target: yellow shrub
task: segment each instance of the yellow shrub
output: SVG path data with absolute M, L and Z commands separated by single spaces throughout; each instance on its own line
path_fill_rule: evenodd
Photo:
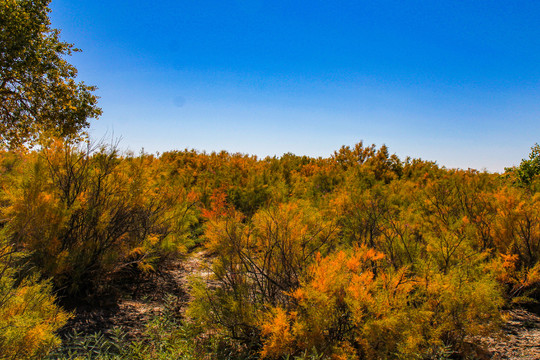
M 496 282 L 478 266 L 482 258 L 472 260 L 469 268 L 453 268 L 445 274 L 434 267 L 425 269 L 425 273 L 413 274 L 406 266 L 394 271 L 381 253 L 364 246 L 354 248 L 348 252 L 341 251 L 324 258 L 319 258 L 309 269 L 307 276 L 301 286 L 289 294 L 293 300 L 288 307 L 273 308 L 264 315 L 259 325 L 263 336 L 263 347 L 261 355 L 272 358 L 314 349 L 318 354 L 375 359 L 399 358 L 410 359 L 431 355 L 443 345 L 450 345 L 459 352 L 466 336 L 484 334 L 497 326 L 500 320 L 499 311 L 502 301 Z M 287 340 L 279 344 L 278 338 Z
M 59 345 L 60 341 L 53 333 L 64 325 L 69 317 L 67 313 L 63 311 L 54 303 L 55 299 L 52 293 L 52 289 L 50 283 L 38 281 L 35 277 L 23 279 L 21 283 L 16 283 L 14 278 L 16 270 L 11 263 L 13 255 L 11 248 L 5 245 L 5 241 L 1 240 L 0 248 L 0 359 L 27 359 L 45 356 L 52 348 Z

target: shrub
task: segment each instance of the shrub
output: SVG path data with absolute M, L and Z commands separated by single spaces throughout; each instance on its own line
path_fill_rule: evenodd
M 320 257 L 310 268 L 300 287 L 289 293 L 292 299 L 288 307 L 280 306 L 270 308 L 261 318 L 260 327 L 263 338 L 262 356 L 272 358 L 312 351 L 331 357 L 381 359 L 395 358 L 410 359 L 430 356 L 449 346 L 458 351 L 462 350 L 466 337 L 486 333 L 495 328 L 500 320 L 499 309 L 503 302 L 496 281 L 481 271 L 480 259 L 467 269 L 454 268 L 446 274 L 427 268 L 422 276 L 413 274 L 405 267 L 395 270 L 385 265 L 385 258 L 383 254 L 367 247 L 356 247 L 348 252 L 341 251 L 324 258 Z
M 55 298 L 52 294 L 52 288 L 50 283 L 45 281 L 39 281 L 36 276 L 22 278 L 16 263 L 18 257 L 20 261 L 21 254 L 15 251 L 8 245 L 3 231 L 0 235 L 0 359 L 29 359 L 43 356 L 55 347 L 59 345 L 60 341 L 54 332 L 63 326 L 69 318 L 69 314 L 60 309 L 55 303 Z
M 15 246 L 28 250 L 33 264 L 47 277 L 51 277 L 56 288 L 69 295 L 86 296 L 98 290 L 111 274 L 128 268 L 138 271 L 153 271 L 153 264 L 161 257 L 184 250 L 190 223 L 194 221 L 190 214 L 192 210 L 185 191 L 174 192 L 168 187 L 159 188 L 148 157 L 133 158 L 129 156 L 122 158 L 114 146 L 87 147 L 56 141 L 49 145 L 50 149 L 28 155 L 22 163 L 24 176 L 19 176 L 6 192 L 8 206 L 3 209 L 3 215 L 10 220 L 8 224 L 11 240 Z
M 324 251 L 332 244 L 337 233 L 335 224 L 324 219 L 305 203 L 291 203 L 260 210 L 254 216 L 251 221 L 246 222 L 241 214 L 232 209 L 219 212 L 208 221 L 205 234 L 208 248 L 217 257 L 212 268 L 214 277 L 211 288 L 199 285 L 196 290 L 190 313 L 196 320 L 211 328 L 225 330 L 231 338 L 236 339 L 257 347 L 260 332 L 257 325 L 260 310 L 267 307 L 286 304 L 290 300 L 286 293 L 295 289 L 299 286 L 302 273 L 313 260 L 317 252 Z

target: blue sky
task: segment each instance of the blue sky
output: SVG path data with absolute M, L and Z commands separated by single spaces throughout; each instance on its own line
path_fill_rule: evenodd
M 92 123 L 91 132 L 96 139 L 106 134 L 122 137 L 121 146 L 137 152 L 142 148 L 149 152 L 189 148 L 210 151 L 221 149 L 264 156 L 291 152 L 301 155 L 328 156 L 343 145 L 353 145 L 362 140 L 368 144 L 387 145 L 392 153 L 432 160 L 444 166 L 502 171 L 504 167 L 518 164 L 535 142 L 540 142 L 540 1 L 295 1 L 267 0 L 104 1 L 51 0 L 51 25 L 62 30 L 62 39 L 84 50 L 68 59 L 79 69 L 79 79 L 97 86 L 104 115 Z

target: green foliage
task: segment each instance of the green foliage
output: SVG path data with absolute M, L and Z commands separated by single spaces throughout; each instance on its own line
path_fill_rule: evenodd
M 51 28 L 48 16 L 50 0 L 0 0 L 0 104 L 0 147 L 14 147 L 29 142 L 33 143 L 45 132 L 52 132 L 59 136 L 74 136 L 89 125 L 87 119 L 99 116 L 102 111 L 96 106 L 97 98 L 92 93 L 96 88 L 75 81 L 77 70 L 64 59 L 76 50 L 72 45 L 59 40 L 60 30 Z
M 48 355 L 47 359 L 121 359 L 124 349 L 128 342 L 125 338 L 125 335 L 121 329 L 114 329 L 111 334 L 95 333 L 88 335 L 84 335 L 74 332 L 66 335 L 63 340 L 62 345 Z
M 507 168 L 504 170 L 516 177 L 516 183 L 523 186 L 530 186 L 535 178 L 537 178 L 540 173 L 540 144 L 535 144 L 531 149 L 531 151 L 529 155 L 529 159 L 523 159 L 518 167 L 512 168 Z
M 46 359 L 79 360 L 86 359 L 115 360 L 127 359 L 154 360 L 236 359 L 246 359 L 250 358 L 241 352 L 223 345 L 219 334 L 209 336 L 194 324 L 186 322 L 180 320 L 173 306 L 176 300 L 173 296 L 166 300 L 164 309 L 161 313 L 151 318 L 147 323 L 141 335 L 135 339 L 130 339 L 125 331 L 119 327 L 105 333 L 99 332 L 91 334 L 83 334 L 75 332 L 68 334 L 64 339 L 62 345 L 48 355 Z

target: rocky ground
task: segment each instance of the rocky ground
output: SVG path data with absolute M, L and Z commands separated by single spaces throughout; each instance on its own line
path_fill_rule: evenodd
M 507 360 L 511 359 L 530 360 L 536 360 L 540 359 L 540 316 L 523 309 L 517 309 L 508 312 L 508 319 L 504 325 L 500 337 L 489 337 L 481 340 L 493 360 Z

